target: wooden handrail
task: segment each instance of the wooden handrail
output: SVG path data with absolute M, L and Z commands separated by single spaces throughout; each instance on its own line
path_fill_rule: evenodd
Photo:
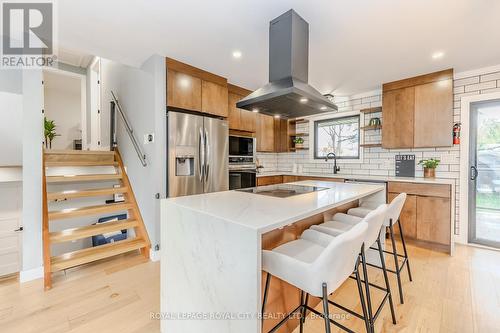
M 46 290 L 52 288 L 51 273 L 51 259 L 50 246 L 49 223 L 48 211 L 47 188 L 45 170 L 45 149 L 42 148 L 42 213 L 42 227 L 43 247 L 44 281 L 44 287 Z

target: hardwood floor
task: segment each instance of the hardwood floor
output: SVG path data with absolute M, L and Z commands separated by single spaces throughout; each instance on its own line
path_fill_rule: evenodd
M 53 289 L 44 293 L 42 279 L 20 285 L 15 279 L 0 280 L 0 329 L 1 333 L 90 332 L 101 332 L 140 333 L 159 332 L 159 321 L 150 319 L 150 313 L 159 311 L 159 263 L 148 262 L 137 252 L 79 267 L 55 274 Z M 399 305 L 396 280 L 391 275 L 391 286 L 394 292 L 398 324 L 394 326 L 390 321 L 389 308 L 385 307 L 376 325 L 376 332 L 500 332 L 500 252 L 457 245 L 454 258 L 436 251 L 410 246 L 409 250 L 414 280 L 411 284 L 404 273 L 405 305 Z M 347 281 L 331 299 L 348 306 L 356 307 L 355 281 Z M 307 318 L 304 333 L 324 333 L 324 328 L 322 319 Z M 352 318 L 340 320 L 344 325 L 364 333 L 360 320 Z M 332 307 L 330 313 L 343 314 Z M 378 300 L 378 292 L 374 291 L 371 296 Z M 376 274 L 377 282 L 381 283 L 381 274 Z M 393 262 L 387 258 L 388 264 Z

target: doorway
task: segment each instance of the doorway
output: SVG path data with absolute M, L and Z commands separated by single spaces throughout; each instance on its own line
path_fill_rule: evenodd
M 471 103 L 470 114 L 469 153 L 469 242 L 493 247 L 500 248 L 500 99 L 483 102 Z
M 52 124 L 45 124 L 46 133 L 53 133 L 46 138 L 46 149 L 69 150 L 82 150 L 86 149 L 86 81 L 85 75 L 57 69 L 44 69 L 43 76 L 44 115 L 47 122 Z M 54 129 L 49 130 L 47 126 Z

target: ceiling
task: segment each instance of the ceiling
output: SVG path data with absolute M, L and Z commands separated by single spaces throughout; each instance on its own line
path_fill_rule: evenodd
M 162 0 L 106 0 L 66 0 L 58 2 L 58 32 L 60 44 L 66 48 L 101 56 L 127 64 L 138 66 L 152 54 L 165 55 L 226 77 L 231 82 L 254 90 L 268 81 L 268 22 L 291 8 L 295 9 L 310 25 L 309 82 L 323 93 L 332 92 L 340 97 L 380 88 L 381 83 L 451 67 L 459 72 L 498 64 L 500 60 L 500 27 L 498 19 L 500 12 L 500 1 L 494 0 L 308 0 L 198 0 L 168 1 Z M 241 50 L 241 59 L 232 59 L 233 50 Z M 444 52 L 442 59 L 433 59 L 431 55 L 439 51 Z

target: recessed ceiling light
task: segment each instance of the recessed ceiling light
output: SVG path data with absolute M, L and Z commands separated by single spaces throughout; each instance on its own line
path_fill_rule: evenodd
M 259 109 L 255 108 L 251 110 L 253 111 L 251 112 L 258 113 L 259 111 Z
M 326 106 L 322 106 L 321 105 L 320 110 L 327 110 L 327 107 Z
M 305 103 L 308 102 L 308 99 L 304 97 L 303 96 L 300 100 L 301 103 Z
M 242 57 L 242 52 L 238 50 L 234 50 L 232 54 L 233 58 L 238 59 Z
M 439 59 L 443 57 L 444 56 L 444 52 L 439 51 L 434 53 L 433 52 L 432 57 L 434 59 Z
M 280 115 L 274 115 L 274 119 L 275 118 L 279 119 L 280 117 Z

